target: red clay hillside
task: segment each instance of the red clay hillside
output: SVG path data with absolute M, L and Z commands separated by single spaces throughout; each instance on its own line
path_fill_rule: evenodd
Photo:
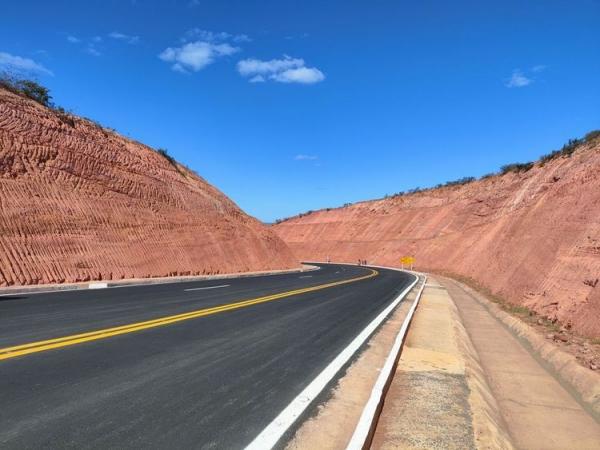
M 88 121 L 42 105 L 0 87 L 0 286 L 159 276 L 253 271 L 298 267 L 297 262 L 288 248 L 273 231 L 243 212 L 228 198 L 201 178 L 169 157 Z

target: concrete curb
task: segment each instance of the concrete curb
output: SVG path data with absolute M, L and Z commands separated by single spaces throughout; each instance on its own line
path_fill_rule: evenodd
M 506 312 L 472 288 L 454 280 L 450 279 L 464 290 L 469 293 L 499 321 L 517 337 L 533 355 L 549 369 L 567 390 L 571 392 L 593 417 L 600 423 L 600 376 L 581 366 L 573 355 L 568 354 L 546 340 L 525 323 Z
M 198 281 L 205 281 L 225 279 L 254 277 L 268 275 L 273 275 L 295 273 L 301 273 L 320 269 L 319 267 L 308 264 L 303 264 L 301 268 L 251 272 L 234 273 L 217 275 L 194 276 L 164 277 L 136 279 L 113 281 L 96 281 L 92 280 L 84 283 L 58 284 L 29 286 L 23 286 L 4 288 L 0 288 L 0 296 L 46 293 L 49 292 L 64 291 L 83 290 L 105 288 L 115 288 L 139 286 L 159 284 L 167 284 Z
M 364 408 L 358 423 L 351 438 L 345 450 L 357 450 L 370 448 L 380 414 L 383 407 L 383 403 L 394 375 L 406 337 L 409 328 L 420 300 L 423 291 L 427 282 L 427 276 L 419 276 L 418 280 L 422 282 L 415 299 L 399 331 L 378 377 L 372 389 L 371 394 Z

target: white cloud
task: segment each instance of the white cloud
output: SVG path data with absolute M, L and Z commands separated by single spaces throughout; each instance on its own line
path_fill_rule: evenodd
M 32 72 L 41 73 L 53 76 L 52 72 L 41 64 L 37 63 L 31 59 L 9 54 L 5 52 L 0 52 L 0 67 L 8 70 L 12 70 L 18 72 Z
M 113 39 L 120 40 L 128 43 L 129 44 L 134 44 L 138 43 L 140 39 L 139 36 L 133 36 L 122 33 L 120 32 L 114 31 L 108 34 L 108 36 Z
M 72 35 L 68 35 L 67 38 L 67 40 L 68 42 L 76 44 L 76 43 L 80 43 L 81 41 L 80 39 Z
M 180 47 L 169 47 L 159 54 L 159 58 L 164 61 L 173 63 L 172 69 L 179 72 L 198 71 L 212 63 L 219 57 L 228 56 L 241 50 L 237 47 L 234 47 L 227 43 L 218 43 L 202 41 L 197 41 L 188 43 Z
M 299 154 L 294 157 L 294 160 L 299 161 L 313 161 L 318 159 L 318 156 L 312 155 L 303 154 Z
M 288 83 L 315 84 L 322 81 L 326 78 L 323 73 L 318 69 L 316 68 L 299 67 L 301 68 L 290 69 L 277 73 L 272 76 L 272 79 L 279 82 Z
M 313 84 L 324 80 L 325 76 L 319 69 L 306 67 L 304 59 L 296 58 L 291 58 L 290 56 L 284 55 L 283 59 L 274 59 L 267 61 L 252 58 L 239 61 L 237 65 L 238 72 L 245 77 L 250 77 L 249 82 L 262 82 L 268 79 L 278 82 L 287 83 Z
M 509 88 L 518 88 L 527 86 L 533 82 L 533 80 L 524 75 L 519 69 L 513 71 L 511 78 L 507 81 L 506 86 Z
M 239 61 L 237 65 L 238 70 L 241 75 L 246 76 L 257 74 L 271 74 L 294 68 L 303 67 L 305 63 L 303 59 L 292 58 L 288 56 L 284 56 L 284 59 L 273 59 L 268 61 L 264 61 L 252 58 Z

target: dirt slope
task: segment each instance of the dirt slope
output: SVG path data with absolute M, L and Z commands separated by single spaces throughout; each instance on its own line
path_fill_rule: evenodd
M 105 130 L 89 121 L 60 115 L 29 100 L 0 89 L 0 286 L 100 279 L 232 272 L 296 267 L 297 263 L 291 252 L 275 233 L 244 213 L 229 199 L 201 178 L 181 166 L 176 166 L 150 148 Z
M 318 212 L 285 221 L 273 227 L 300 259 L 323 260 L 328 257 L 336 261 L 356 262 L 360 258 L 376 263 L 399 266 L 399 258 L 404 255 L 415 255 L 418 269 L 450 273 L 470 277 L 512 303 L 526 306 L 547 317 L 558 320 L 584 334 L 600 337 L 600 247 L 600 143 L 597 139 L 579 147 L 572 157 L 561 157 L 524 173 L 510 173 L 459 186 L 441 188 L 410 195 L 360 203 L 347 207 Z

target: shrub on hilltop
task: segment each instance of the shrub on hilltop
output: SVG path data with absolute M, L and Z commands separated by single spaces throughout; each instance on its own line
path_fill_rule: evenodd
M 526 172 L 533 168 L 534 164 L 533 162 L 528 162 L 524 163 L 514 163 L 503 165 L 500 170 L 500 175 L 504 175 L 511 172 L 516 173 Z
M 5 88 L 13 92 L 27 97 L 47 107 L 53 107 L 52 98 L 49 89 L 35 81 L 27 79 L 20 79 L 14 76 L 5 73 L 5 74 L 0 75 L 0 86 Z
M 167 160 L 171 164 L 176 167 L 177 165 L 177 163 L 175 159 L 168 153 L 167 149 L 163 148 L 159 148 L 155 151 Z

